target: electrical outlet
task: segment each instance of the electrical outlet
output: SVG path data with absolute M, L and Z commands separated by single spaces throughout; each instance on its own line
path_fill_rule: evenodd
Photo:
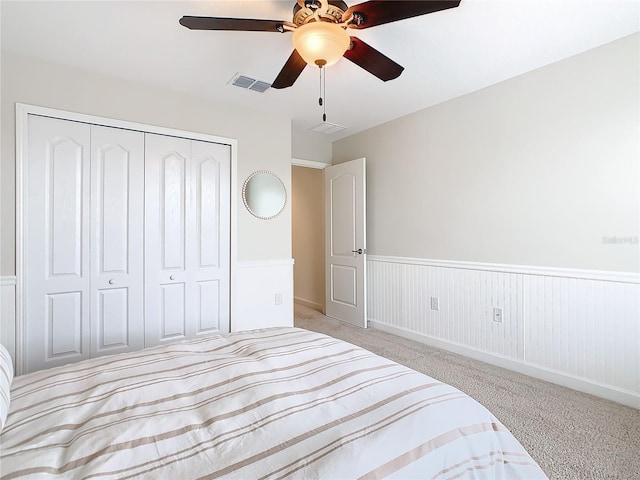
M 496 306 L 493 310 L 493 321 L 495 322 L 502 323 L 503 321 L 503 309 Z
M 434 310 L 438 311 L 439 309 L 439 302 L 438 297 L 431 297 L 430 299 L 431 309 Z
M 283 302 L 283 294 L 281 293 L 276 293 L 275 296 L 275 305 L 281 305 Z

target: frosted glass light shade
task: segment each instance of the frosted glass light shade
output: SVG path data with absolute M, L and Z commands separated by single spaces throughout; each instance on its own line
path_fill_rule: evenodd
M 335 24 L 324 22 L 311 22 L 298 27 L 293 33 L 292 39 L 294 47 L 306 63 L 313 65 L 328 66 L 337 62 L 348 48 L 350 43 L 350 37 L 346 30 Z

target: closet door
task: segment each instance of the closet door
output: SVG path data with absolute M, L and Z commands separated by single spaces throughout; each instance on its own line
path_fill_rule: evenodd
M 187 212 L 190 207 L 187 186 L 187 180 L 191 145 L 189 140 L 146 133 L 145 138 L 145 334 L 145 346 L 155 345 L 187 337 L 187 280 L 186 276 L 187 264 Z
M 141 349 L 144 345 L 143 243 L 144 199 L 144 133 L 139 132 L 93 125 L 91 129 L 91 205 L 92 215 L 91 234 L 92 258 L 91 281 L 91 347 L 92 357 Z
M 189 279 L 193 285 L 189 300 L 192 307 L 192 319 L 188 324 L 188 335 L 193 336 L 218 332 L 229 332 L 230 324 L 230 161 L 231 152 L 230 146 L 192 140 L 191 176 L 192 182 L 193 208 L 191 212 L 194 234 L 190 236 L 192 243 L 187 256 Z
M 229 200 L 229 186 L 230 150 L 229 146 L 151 134 L 146 134 L 145 142 L 145 345 L 149 346 L 197 336 L 203 334 L 229 331 L 229 227 L 230 223 Z
M 23 347 L 24 371 L 27 372 L 81 360 L 90 356 L 89 296 L 90 280 L 89 249 L 90 195 L 90 128 L 88 124 L 30 115 L 28 121 L 27 163 L 25 167 L 25 199 L 23 207 L 25 250 L 26 255 Z

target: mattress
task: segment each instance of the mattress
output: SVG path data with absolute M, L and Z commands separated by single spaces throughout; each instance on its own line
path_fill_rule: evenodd
M 523 479 L 547 478 L 512 434 L 487 409 L 459 390 L 351 344 L 327 336 L 296 328 L 272 328 L 207 337 L 108 357 L 103 357 L 16 377 L 12 383 L 9 413 L 0 437 L 0 470 L 3 479 L 26 478 L 151 478 L 184 479 L 218 478 L 257 479 L 454 478 Z

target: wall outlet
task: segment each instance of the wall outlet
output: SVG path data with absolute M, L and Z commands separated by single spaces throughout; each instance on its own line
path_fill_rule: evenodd
M 493 321 L 496 322 L 502 323 L 503 321 L 503 309 L 498 307 L 497 307 L 493 309 Z
M 281 305 L 283 302 L 283 295 L 280 291 L 279 293 L 275 293 L 275 305 Z
M 430 300 L 431 309 L 434 310 L 438 311 L 439 309 L 439 302 L 438 297 L 431 297 Z

